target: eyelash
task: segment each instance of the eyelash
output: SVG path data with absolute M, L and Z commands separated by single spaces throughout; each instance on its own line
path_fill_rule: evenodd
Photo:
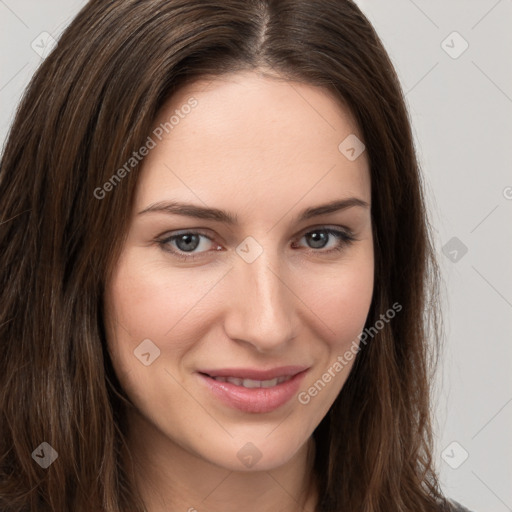
M 321 227 L 305 232 L 299 239 L 299 240 L 305 236 L 314 233 L 321 232 L 337 237 L 339 242 L 337 246 L 329 250 L 313 249 L 309 248 L 309 252 L 318 253 L 325 255 L 340 252 L 357 240 L 352 232 L 348 231 L 344 231 L 328 227 Z M 206 253 L 212 251 L 206 251 L 199 253 L 185 253 L 178 250 L 169 248 L 169 243 L 184 235 L 199 235 L 203 236 L 209 240 L 214 241 L 211 237 L 201 231 L 192 230 L 188 231 L 183 231 L 180 233 L 165 237 L 166 238 L 155 240 L 164 251 L 169 253 L 181 260 L 186 261 L 194 261 L 195 259 L 203 257 Z

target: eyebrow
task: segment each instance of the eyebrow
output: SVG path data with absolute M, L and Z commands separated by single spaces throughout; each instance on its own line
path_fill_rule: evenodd
M 185 216 L 202 219 L 212 220 L 224 223 L 230 225 L 235 225 L 239 222 L 237 216 L 227 211 L 219 209 L 200 206 L 192 204 L 175 201 L 162 201 L 150 205 L 138 213 L 140 215 L 155 212 Z M 356 197 L 351 197 L 345 199 L 337 200 L 321 205 L 307 208 L 301 212 L 297 220 L 300 222 L 318 216 L 345 210 L 352 207 L 357 207 L 369 208 L 370 205 L 365 201 Z

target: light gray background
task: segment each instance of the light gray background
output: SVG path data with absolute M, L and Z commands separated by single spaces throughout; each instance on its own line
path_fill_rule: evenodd
M 436 458 L 445 492 L 476 512 L 512 512 L 512 268 L 510 264 L 512 249 L 512 0 L 358 0 L 359 4 L 380 35 L 395 65 L 404 89 L 413 124 L 418 152 L 423 168 L 439 257 L 445 282 L 444 314 L 446 341 L 443 364 L 439 372 L 435 410 L 438 426 Z M 71 19 L 86 2 L 82 0 L 0 0 L 0 139 L 3 143 L 22 92 L 42 59 L 30 46 L 43 31 L 57 39 Z M 467 50 L 458 55 L 465 45 L 464 40 L 469 44 Z M 468 249 L 464 255 L 461 243 Z

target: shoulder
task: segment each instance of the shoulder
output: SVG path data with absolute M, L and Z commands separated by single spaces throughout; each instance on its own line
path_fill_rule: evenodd
M 449 510 L 451 512 L 473 512 L 457 502 L 456 502 L 452 500 L 446 500 L 450 507 Z

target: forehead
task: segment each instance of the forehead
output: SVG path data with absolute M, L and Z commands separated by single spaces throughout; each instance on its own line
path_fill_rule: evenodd
M 157 116 L 151 136 L 156 144 L 144 160 L 139 184 L 138 205 L 174 198 L 200 200 L 207 204 L 228 204 L 243 210 L 265 206 L 270 197 L 282 207 L 308 195 L 308 202 L 355 195 L 370 202 L 370 184 L 368 162 L 366 151 L 354 161 L 349 160 L 339 149 L 339 144 L 349 136 L 363 137 L 350 111 L 325 89 L 296 82 L 280 80 L 253 72 L 243 72 L 212 79 L 195 82 L 182 88 L 166 103 Z

